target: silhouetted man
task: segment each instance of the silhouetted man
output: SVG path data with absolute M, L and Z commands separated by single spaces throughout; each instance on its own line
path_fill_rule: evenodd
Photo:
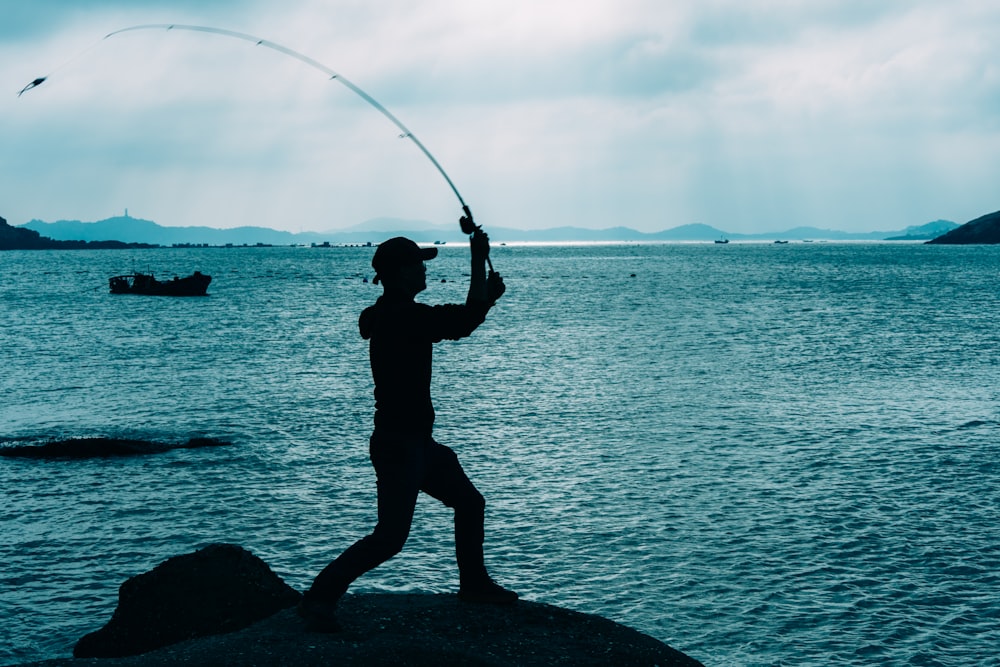
M 487 277 L 486 264 L 490 249 L 487 235 L 478 229 L 471 237 L 471 279 L 466 303 L 431 306 L 415 302 L 413 298 L 427 287 L 425 261 L 437 256 L 437 248 L 421 248 L 411 240 L 401 237 L 389 239 L 378 247 L 371 263 L 376 271 L 374 283 L 383 282 L 384 292 L 374 305 L 364 309 L 359 320 L 360 335 L 370 341 L 370 359 L 375 388 L 374 430 L 370 440 L 370 458 L 377 474 L 378 520 L 373 532 L 352 545 L 318 575 L 299 606 L 299 612 L 314 630 L 336 631 L 335 604 L 354 580 L 398 553 L 407 539 L 419 491 L 424 492 L 454 509 L 456 555 L 460 577 L 459 598 L 468 602 L 513 603 L 519 596 L 494 582 L 485 568 L 483 553 L 485 500 L 466 475 L 453 450 L 433 440 L 432 429 L 435 416 L 430 394 L 433 344 L 446 339 L 456 340 L 470 335 L 484 320 L 489 310 L 506 289 L 501 276 L 491 271 Z

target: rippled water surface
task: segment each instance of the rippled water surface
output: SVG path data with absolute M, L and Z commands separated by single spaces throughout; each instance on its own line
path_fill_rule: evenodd
M 735 244 L 494 248 L 494 260 L 510 291 L 471 339 L 436 346 L 437 439 L 453 447 L 488 500 L 487 559 L 495 576 L 530 599 L 606 616 L 663 640 L 709 665 L 980 665 L 992 662 L 1000 645 L 1000 406 L 1000 248 L 877 244 Z M 298 589 L 374 523 L 374 476 L 366 457 L 372 405 L 366 346 L 357 334 L 356 317 L 381 291 L 368 282 L 371 248 L 0 252 L 1 440 L 21 444 L 51 437 L 114 436 L 180 443 L 198 435 L 230 440 L 234 445 L 125 459 L 46 461 L 0 458 L 0 664 L 69 655 L 74 641 L 110 618 L 120 583 L 170 557 L 218 541 L 244 544 Z M 424 496 L 405 552 L 357 582 L 355 589 L 450 591 L 456 587 L 449 511 Z M 150 268 L 163 277 L 200 270 L 215 276 L 207 298 L 177 299 L 108 295 L 107 276 Z M 467 250 L 448 245 L 429 266 L 428 303 L 463 300 Z

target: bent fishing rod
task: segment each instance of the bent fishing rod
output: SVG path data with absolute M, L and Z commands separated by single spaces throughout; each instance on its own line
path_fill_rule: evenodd
M 437 160 L 417 137 L 393 114 L 364 90 L 332 69 L 310 57 L 283 45 L 245 33 L 213 27 L 177 24 L 143 24 L 116 30 L 104 36 L 100 42 L 127 32 L 146 30 L 181 30 L 215 34 L 247 41 L 268 48 L 295 59 L 326 74 L 330 80 L 336 80 L 360 97 L 377 110 L 400 130 L 400 138 L 411 140 L 428 159 L 443 177 L 458 200 L 465 215 L 460 220 L 460 226 L 463 233 L 471 235 L 482 227 L 475 224 L 471 211 L 451 179 Z M 30 90 L 39 86 L 49 78 L 51 74 L 39 77 L 28 84 L 18 93 L 18 97 Z M 490 270 L 493 271 L 492 263 L 487 256 Z

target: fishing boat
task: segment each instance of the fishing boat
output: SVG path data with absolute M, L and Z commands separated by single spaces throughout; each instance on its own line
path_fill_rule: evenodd
M 724 237 L 720 237 L 720 238 L 715 240 L 714 243 L 717 244 L 727 244 L 729 243 L 729 239 Z
M 109 286 L 111 294 L 135 294 L 161 296 L 204 296 L 211 281 L 211 276 L 203 274 L 199 271 L 195 271 L 192 275 L 183 278 L 175 277 L 169 281 L 158 281 L 153 274 L 137 273 L 114 276 L 109 279 Z

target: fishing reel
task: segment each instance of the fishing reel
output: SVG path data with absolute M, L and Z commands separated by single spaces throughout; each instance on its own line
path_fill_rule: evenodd
M 464 214 L 466 215 L 460 218 L 460 226 L 463 233 L 470 236 L 478 230 L 481 230 L 481 226 L 474 223 L 473 217 L 471 211 L 466 204 L 463 208 Z

